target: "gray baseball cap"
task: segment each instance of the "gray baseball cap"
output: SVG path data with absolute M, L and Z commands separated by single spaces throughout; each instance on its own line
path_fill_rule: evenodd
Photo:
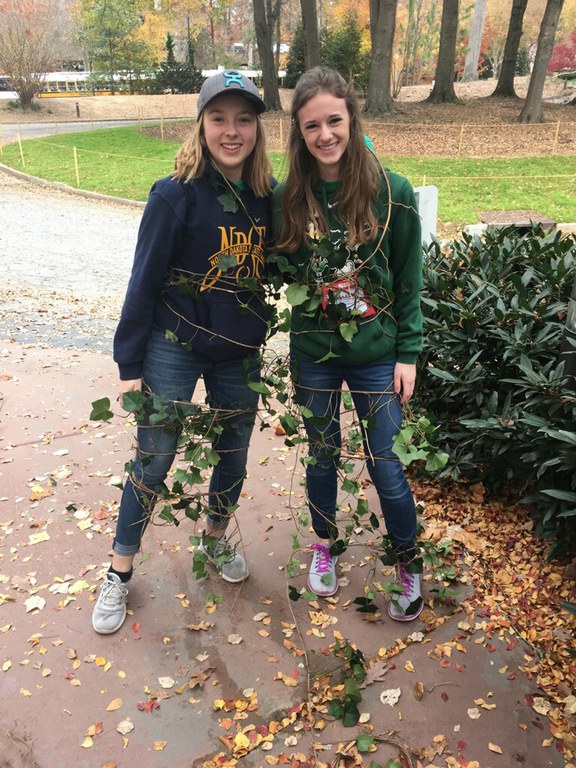
M 200 91 L 197 103 L 198 117 L 205 107 L 215 98 L 226 93 L 234 93 L 242 95 L 252 102 L 255 108 L 257 113 L 262 113 L 267 108 L 260 96 L 258 89 L 252 80 L 237 70 L 229 69 L 218 73 L 207 78 L 203 84 Z

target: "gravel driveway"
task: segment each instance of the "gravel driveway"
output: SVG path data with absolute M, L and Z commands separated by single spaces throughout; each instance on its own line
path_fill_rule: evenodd
M 18 178 L 0 169 L 0 338 L 28 343 L 110 350 L 113 332 L 117 322 L 132 262 L 142 204 L 126 204 L 69 193 Z
M 15 176 L 0 168 L 0 341 L 11 340 L 27 344 L 99 350 L 111 354 L 113 336 L 119 317 L 131 269 L 139 224 L 143 208 L 143 203 L 123 203 L 108 198 L 100 199 L 87 193 L 79 194 L 62 191 L 49 184 L 37 184 Z M 274 353 L 286 354 L 288 334 L 278 333 L 267 344 Z

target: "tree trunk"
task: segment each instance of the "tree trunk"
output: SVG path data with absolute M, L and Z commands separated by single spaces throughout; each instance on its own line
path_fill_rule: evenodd
M 487 8 L 487 0 L 476 0 L 474 8 L 468 46 L 462 78 L 462 82 L 470 82 L 478 80 L 478 66 Z
M 427 101 L 431 103 L 458 103 L 454 87 L 454 68 L 457 34 L 458 28 L 459 0 L 444 0 L 442 13 L 439 52 L 434 84 L 432 91 Z
M 305 46 L 305 68 L 308 69 L 321 64 L 319 40 L 318 23 L 316 4 L 316 0 L 300 0 Z
M 557 27 L 564 0 L 547 0 L 546 6 L 540 29 L 536 54 L 525 103 L 523 108 L 518 118 L 518 122 L 525 123 L 543 122 L 544 118 L 542 110 L 542 98 L 547 72 L 547 67 L 553 51 Z
M 281 107 L 278 86 L 278 77 L 274 59 L 273 44 L 274 33 L 277 16 L 279 12 L 279 0 L 275 0 L 274 5 L 271 0 L 253 0 L 254 23 L 262 73 L 264 95 L 263 99 L 269 111 L 279 111 Z
M 374 116 L 389 114 L 393 109 L 393 101 L 391 93 L 391 81 L 393 46 L 396 17 L 397 0 L 370 0 L 370 31 L 372 48 L 370 74 L 364 111 Z
M 522 33 L 523 19 L 527 5 L 528 0 L 513 0 L 509 24 L 502 63 L 497 84 L 492 96 L 497 97 L 516 97 L 514 86 L 514 82 L 518 52 Z

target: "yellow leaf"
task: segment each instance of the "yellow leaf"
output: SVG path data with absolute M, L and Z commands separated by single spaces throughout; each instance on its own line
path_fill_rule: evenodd
M 84 740 L 81 745 L 82 748 L 87 749 L 92 747 L 94 743 L 94 742 L 92 738 L 93 737 L 87 736 Z
M 415 669 L 411 661 L 408 660 L 404 665 L 405 670 L 411 673 L 415 672 Z
M 12 666 L 12 662 L 9 660 L 5 661 L 2 666 L 2 671 L 7 671 Z
M 119 709 L 123 706 L 123 702 L 122 698 L 116 698 L 111 701 L 106 708 L 106 711 L 114 711 Z
M 498 745 L 491 743 L 490 742 L 488 746 L 491 751 L 496 753 L 498 754 L 502 754 L 502 750 Z
M 163 751 L 167 745 L 168 741 L 159 741 L 159 740 L 154 742 L 153 747 L 154 751 Z
M 234 738 L 234 748 L 239 749 L 248 748 L 250 745 L 250 741 L 248 737 L 243 733 L 239 731 Z
M 20 691 L 21 695 L 28 697 L 32 695 L 30 691 L 24 688 L 21 688 Z
M 106 662 L 106 658 L 100 656 L 95 659 L 95 664 L 102 667 L 105 666 Z

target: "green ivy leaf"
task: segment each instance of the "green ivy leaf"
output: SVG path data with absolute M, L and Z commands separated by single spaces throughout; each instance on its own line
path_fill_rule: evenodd
M 353 319 L 349 322 L 341 323 L 338 327 L 341 335 L 346 342 L 351 342 L 354 337 L 358 331 L 357 323 Z
M 264 383 L 260 382 L 249 382 L 248 385 L 249 388 L 254 391 L 265 396 L 270 396 L 271 394 L 270 390 Z
M 294 283 L 287 287 L 285 294 L 287 302 L 292 306 L 298 306 L 304 303 L 308 298 L 308 286 Z
M 223 210 L 228 213 L 234 213 L 238 211 L 238 203 L 233 194 L 230 190 L 227 190 L 217 198 L 218 202 L 222 205 Z
M 361 734 L 356 740 L 356 746 L 359 752 L 365 752 L 370 751 L 371 747 L 375 745 L 375 739 L 373 735 L 367 734 Z
M 218 268 L 223 272 L 226 272 L 227 270 L 236 268 L 238 266 L 238 262 L 235 256 L 227 254 L 219 256 L 217 263 Z
M 92 409 L 89 418 L 94 421 L 109 421 L 114 415 L 110 408 L 110 398 L 102 398 L 99 400 L 92 402 Z

